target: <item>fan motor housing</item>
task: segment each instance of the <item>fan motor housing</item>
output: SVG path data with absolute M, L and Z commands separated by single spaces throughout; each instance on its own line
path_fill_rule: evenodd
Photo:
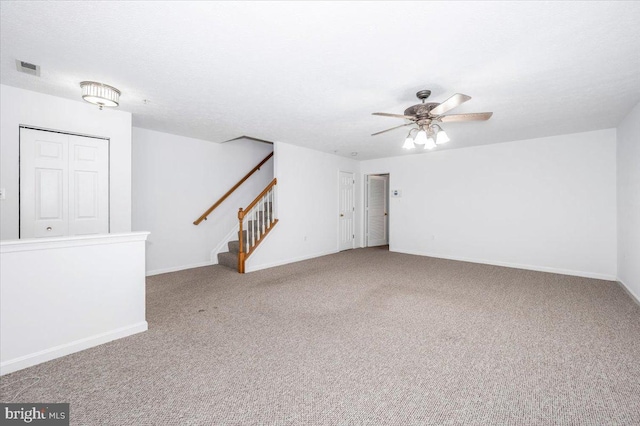
M 412 116 L 416 116 L 418 118 L 424 118 L 430 116 L 430 111 L 439 105 L 439 103 L 425 103 L 414 105 L 408 108 L 404 111 L 404 115 Z

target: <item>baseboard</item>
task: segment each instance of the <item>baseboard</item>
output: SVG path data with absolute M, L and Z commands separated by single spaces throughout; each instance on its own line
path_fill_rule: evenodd
M 150 276 L 162 274 L 164 273 L 175 272 L 183 270 L 213 265 L 218 263 L 211 261 L 206 261 L 208 262 L 203 262 L 195 264 L 186 265 L 173 267 L 169 268 L 158 269 L 149 271 L 146 272 L 146 276 Z
M 334 254 L 339 251 L 335 249 L 328 251 L 322 252 L 310 255 L 287 259 L 280 261 L 268 263 L 267 264 L 246 266 L 245 272 L 254 272 L 260 270 L 297 262 L 306 260 L 327 255 Z
M 640 305 L 640 297 L 633 292 L 630 287 L 619 278 L 617 278 L 617 280 L 618 284 L 622 287 L 637 304 Z
M 51 360 L 77 352 L 109 342 L 118 339 L 142 332 L 148 330 L 148 325 L 146 321 L 142 322 L 75 341 L 30 354 L 0 363 L 0 375 L 4 375 Z
M 399 250 L 394 247 L 391 251 L 401 253 L 423 256 L 460 261 L 506 267 L 552 273 L 604 280 L 611 281 L 616 281 L 617 277 L 613 275 L 579 271 L 549 267 L 505 262 L 482 259 L 453 256 L 444 256 L 440 254 L 421 252 L 409 250 Z

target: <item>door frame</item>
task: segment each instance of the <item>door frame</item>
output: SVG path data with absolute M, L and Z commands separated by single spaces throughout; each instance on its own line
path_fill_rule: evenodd
M 369 247 L 369 219 L 368 215 L 369 201 L 369 176 L 387 176 L 387 187 L 384 195 L 385 197 L 385 203 L 387 215 L 386 217 L 387 237 L 387 242 L 390 246 L 391 235 L 390 218 L 391 214 L 390 209 L 391 209 L 390 196 L 390 184 L 391 178 L 390 173 L 381 173 L 369 173 L 365 175 L 363 196 L 364 200 L 363 217 L 364 226 L 363 245 L 365 247 Z
M 27 129 L 67 135 L 83 137 L 104 140 L 107 144 L 107 179 L 108 183 L 107 198 L 107 212 L 108 216 L 107 221 L 107 232 L 111 234 L 111 150 L 111 138 L 103 136 L 93 135 L 75 132 L 58 130 L 37 126 L 20 124 L 18 130 L 18 239 L 22 238 L 21 233 L 22 203 L 21 178 L 20 180 L 21 170 L 21 154 L 22 146 L 20 137 L 22 129 Z
M 351 247 L 346 249 L 341 249 L 340 242 L 340 225 L 338 217 L 337 236 L 337 250 L 339 251 L 353 249 L 355 248 L 356 238 L 355 236 L 356 232 L 356 173 L 352 171 L 338 170 L 338 191 L 337 195 L 338 201 L 338 214 L 340 214 L 340 177 L 342 173 L 350 174 L 352 177 L 353 204 L 353 226 L 354 238 L 353 236 Z

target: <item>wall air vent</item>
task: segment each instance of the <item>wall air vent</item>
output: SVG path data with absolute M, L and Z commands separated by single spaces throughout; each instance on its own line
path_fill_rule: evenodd
M 18 71 L 21 72 L 40 77 L 40 67 L 41 66 L 30 63 L 18 60 L 16 60 L 16 66 Z

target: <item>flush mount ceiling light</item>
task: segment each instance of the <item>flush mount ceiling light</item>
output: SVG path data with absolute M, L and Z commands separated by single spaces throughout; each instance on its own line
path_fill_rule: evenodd
M 101 110 L 104 106 L 111 107 L 117 107 L 119 104 L 119 99 L 121 92 L 117 89 L 111 86 L 101 83 L 90 81 L 84 81 L 79 84 L 82 89 L 82 98 L 86 101 L 93 104 L 98 105 Z
M 471 99 L 469 96 L 457 93 L 442 103 L 425 103 L 425 100 L 431 95 L 431 90 L 420 90 L 416 95 L 423 103 L 412 106 L 405 110 L 403 114 L 373 113 L 375 115 L 408 119 L 408 123 L 372 134 L 373 136 L 402 127 L 414 125 L 418 126 L 411 129 L 403 145 L 403 149 L 413 149 L 418 145 L 424 146 L 424 149 L 432 149 L 439 145 L 449 142 L 450 138 L 438 123 L 443 122 L 482 121 L 486 121 L 492 116 L 493 112 L 442 115 L 448 111 Z M 417 131 L 415 137 L 412 137 L 412 131 Z

